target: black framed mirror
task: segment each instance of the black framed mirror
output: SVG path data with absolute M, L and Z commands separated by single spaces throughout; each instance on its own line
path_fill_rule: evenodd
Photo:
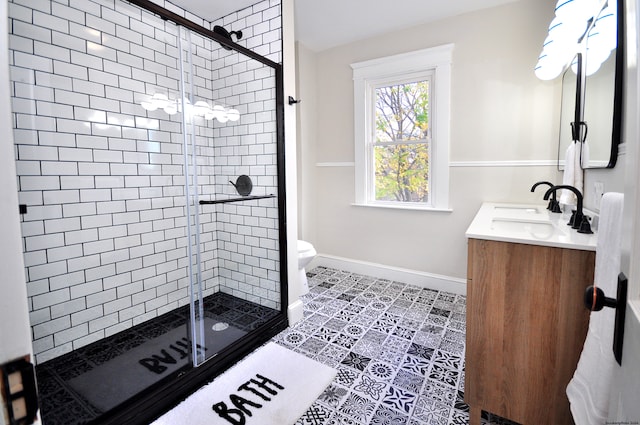
M 602 13 L 596 20 L 581 44 L 583 53 L 576 55 L 572 65 L 564 72 L 562 82 L 561 117 L 558 150 L 558 167 L 563 170 L 564 154 L 568 146 L 576 139 L 572 133 L 572 122 L 585 123 L 581 126 L 582 135 L 588 147 L 588 154 L 581 158 L 582 169 L 601 168 L 612 168 L 616 165 L 619 144 L 622 143 L 621 137 L 622 121 L 624 60 L 624 0 L 608 0 L 617 2 L 617 14 L 614 18 L 617 31 L 617 46 L 595 71 L 590 68 L 589 57 L 590 50 L 588 43 L 596 43 L 599 22 L 605 19 Z
M 560 128 L 559 133 L 558 156 L 559 162 L 558 164 L 562 169 L 563 163 L 559 161 L 564 159 L 564 153 L 573 140 L 571 124 L 575 120 L 576 104 L 576 95 L 579 91 L 577 89 L 577 74 L 569 67 L 564 72 L 562 78 L 562 94 L 560 110 Z M 573 61 L 577 61 L 577 57 Z

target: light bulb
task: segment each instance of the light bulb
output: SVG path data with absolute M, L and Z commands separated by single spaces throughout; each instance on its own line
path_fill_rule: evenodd
M 558 66 L 558 62 L 554 62 L 550 57 L 546 55 L 541 55 L 538 62 L 534 70 L 535 74 L 539 79 L 544 80 L 551 80 L 559 76 L 562 71 L 562 66 Z
M 584 34 L 587 28 L 587 20 L 566 19 L 559 22 L 554 26 L 549 29 L 549 35 L 555 40 L 561 40 L 568 43 L 577 43 L 578 39 Z
M 555 15 L 559 18 L 564 21 L 570 19 L 578 13 L 580 8 L 577 0 L 558 0 L 555 9 Z
M 595 26 L 598 30 L 602 31 L 606 31 L 610 29 L 615 31 L 617 26 L 616 15 L 615 11 L 608 7 L 602 10 L 604 11 L 600 15 L 595 22 Z
M 596 31 L 594 32 L 592 32 L 587 39 L 587 62 L 596 62 L 599 64 L 603 63 L 607 59 L 610 54 L 611 50 L 605 41 L 604 36 L 600 33 Z
M 572 20 L 580 21 L 586 24 L 586 21 L 594 16 L 598 13 L 599 0 L 559 0 L 556 5 L 555 13 L 557 17 L 561 19 L 565 22 Z
M 610 50 L 617 48 L 617 20 L 615 14 L 610 12 L 613 12 L 606 7 L 600 17 L 596 20 L 594 28 L 601 34 L 601 42 Z
M 575 54 L 577 50 L 577 43 L 566 40 L 558 40 L 554 39 L 547 42 L 544 46 L 542 55 L 546 55 L 550 58 L 557 62 L 561 62 L 561 66 L 564 66 Z
M 591 58 L 587 58 L 587 60 L 585 68 L 585 74 L 586 76 L 590 76 L 596 73 L 599 69 L 602 63 L 601 61 L 592 59 Z

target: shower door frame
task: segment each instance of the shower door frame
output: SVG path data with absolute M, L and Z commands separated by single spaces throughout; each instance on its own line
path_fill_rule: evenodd
M 277 194 L 278 208 L 280 279 L 280 312 L 277 316 L 220 351 L 215 357 L 186 371 L 178 372 L 171 379 L 162 381 L 122 404 L 116 409 L 106 412 L 90 424 L 120 425 L 124 423 L 135 425 L 147 425 L 199 388 L 226 370 L 247 354 L 270 339 L 288 326 L 287 312 L 288 302 L 288 280 L 286 218 L 284 130 L 284 93 L 283 66 L 227 39 L 210 30 L 195 23 L 148 0 L 118 0 L 127 2 L 157 15 L 163 20 L 167 20 L 217 42 L 233 50 L 274 69 L 275 73 L 277 170 L 278 196 Z

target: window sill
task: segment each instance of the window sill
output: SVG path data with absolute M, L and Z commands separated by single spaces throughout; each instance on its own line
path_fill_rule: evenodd
M 403 210 L 421 211 L 430 212 L 452 212 L 453 210 L 449 208 L 428 207 L 422 206 L 400 205 L 371 204 L 363 203 L 352 203 L 351 206 L 361 207 L 380 208 L 384 209 Z

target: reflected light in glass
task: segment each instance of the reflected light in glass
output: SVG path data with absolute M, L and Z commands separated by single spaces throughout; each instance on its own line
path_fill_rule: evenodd
M 240 118 L 240 114 L 238 110 L 234 109 L 229 109 L 227 112 L 227 116 L 229 120 L 230 121 L 234 122 L 239 120 Z
M 185 99 L 179 100 L 177 102 L 177 107 L 179 112 L 183 112 L 183 107 L 184 105 L 184 110 L 187 116 L 191 116 L 193 106 L 188 98 L 183 98 Z
M 205 120 L 210 120 L 214 119 L 216 115 L 213 110 L 209 109 L 211 110 L 206 111 L 204 115 Z
M 220 114 L 215 118 L 221 123 L 225 123 L 230 120 L 229 119 L 226 112 L 222 114 Z
M 219 105 L 215 105 L 212 109 L 213 117 L 217 118 L 218 117 L 225 114 L 225 110 L 223 106 Z
M 193 111 L 195 115 L 204 116 L 211 108 L 209 104 L 206 102 L 201 100 L 194 103 Z
M 158 109 L 162 109 L 169 115 L 173 115 L 183 110 L 183 104 L 185 108 L 185 114 L 190 117 L 194 115 L 202 116 L 207 120 L 217 119 L 219 122 L 224 123 L 228 121 L 238 121 L 240 118 L 240 112 L 236 109 L 227 109 L 221 105 L 216 105 L 212 108 L 206 101 L 200 100 L 196 102 L 192 105 L 188 98 L 175 100 L 169 98 L 165 95 L 161 93 L 155 93 L 149 100 L 140 102 L 141 106 L 148 111 L 154 111 Z
M 169 115 L 175 115 L 178 111 L 178 106 L 176 101 L 171 101 L 162 109 Z
M 156 104 L 158 108 L 162 109 L 168 105 L 169 101 L 168 96 L 161 93 L 155 93 L 152 97 L 152 102 Z
M 152 102 L 148 101 L 143 101 L 142 100 L 141 105 L 145 110 L 150 111 L 154 111 L 158 108 L 156 104 Z

